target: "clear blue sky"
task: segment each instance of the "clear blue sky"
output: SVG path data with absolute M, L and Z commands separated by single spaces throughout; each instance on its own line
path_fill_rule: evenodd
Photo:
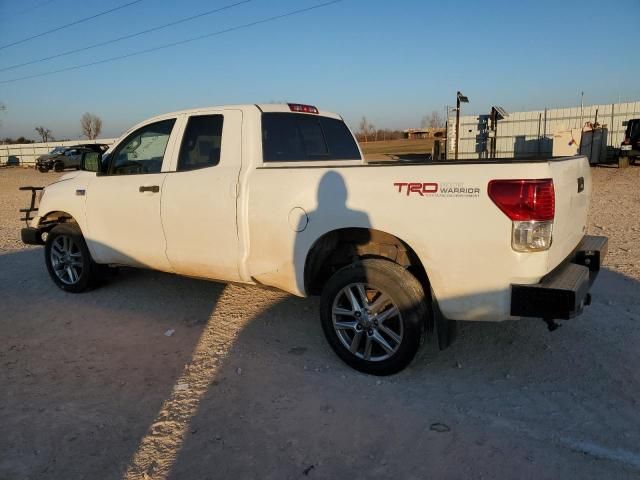
M 131 125 L 150 116 L 169 111 L 207 105 L 268 102 L 284 100 L 310 103 L 342 114 L 353 127 L 363 114 L 378 127 L 403 128 L 418 126 L 423 115 L 454 101 L 458 88 L 471 98 L 464 112 L 484 113 L 494 103 L 512 111 L 579 104 L 579 91 L 584 90 L 586 104 L 640 99 L 640 64 L 637 50 L 640 13 L 639 0 L 590 1 L 508 1 L 344 0 L 336 5 L 239 31 L 119 61 L 33 79 L 0 84 L 0 100 L 8 109 L 0 115 L 0 137 L 24 135 L 35 139 L 34 126 L 45 125 L 58 137 L 79 138 L 79 119 L 86 110 L 104 118 L 103 136 L 117 136 Z M 116 12 L 0 51 L 0 68 L 134 32 L 231 3 L 237 0 L 146 0 Z M 324 0 L 254 0 L 248 4 L 161 31 L 43 63 L 1 72 L 0 81 L 103 59 L 234 26 L 320 3 Z M 127 0 L 0 0 L 0 46 L 131 1 Z

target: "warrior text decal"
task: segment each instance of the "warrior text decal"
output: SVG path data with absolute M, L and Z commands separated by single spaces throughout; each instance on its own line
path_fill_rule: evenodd
M 394 185 L 398 193 L 408 196 L 415 195 L 426 197 L 479 197 L 480 193 L 480 188 L 472 186 L 468 186 L 462 183 L 454 182 L 439 183 L 433 182 L 395 182 Z

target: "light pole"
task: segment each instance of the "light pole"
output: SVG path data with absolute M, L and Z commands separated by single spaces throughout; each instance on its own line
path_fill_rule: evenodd
M 460 111 L 461 103 L 469 103 L 468 97 L 464 96 L 460 91 L 457 92 L 456 109 L 456 121 L 455 144 L 455 160 L 458 160 L 458 155 L 459 133 Z

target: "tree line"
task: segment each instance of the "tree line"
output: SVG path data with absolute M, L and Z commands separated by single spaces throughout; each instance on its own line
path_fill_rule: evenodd
M 101 134 L 103 123 L 100 117 L 91 113 L 87 112 L 82 115 L 80 122 L 81 130 L 83 136 L 90 140 L 94 140 Z M 40 141 L 44 143 L 51 142 L 56 140 L 51 129 L 41 125 L 34 128 L 34 130 L 40 138 Z M 1 142 L 5 144 L 24 144 L 35 143 L 37 141 L 21 136 L 17 138 L 4 137 Z M 0 112 L 4 112 L 6 110 L 6 106 L 0 102 Z M 68 140 L 61 139 L 58 141 L 66 141 Z
M 355 131 L 355 136 L 359 142 L 394 140 L 406 138 L 403 130 L 379 129 L 367 119 L 364 115 L 358 125 L 358 127 Z M 430 114 L 423 116 L 421 123 L 421 128 L 445 128 L 445 120 L 439 111 L 433 110 Z

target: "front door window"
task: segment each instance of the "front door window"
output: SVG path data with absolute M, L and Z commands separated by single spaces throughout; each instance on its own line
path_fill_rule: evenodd
M 130 135 L 116 148 L 111 157 L 111 162 L 108 173 L 112 175 L 151 174 L 161 172 L 165 151 L 176 119 L 169 119 L 144 126 Z

